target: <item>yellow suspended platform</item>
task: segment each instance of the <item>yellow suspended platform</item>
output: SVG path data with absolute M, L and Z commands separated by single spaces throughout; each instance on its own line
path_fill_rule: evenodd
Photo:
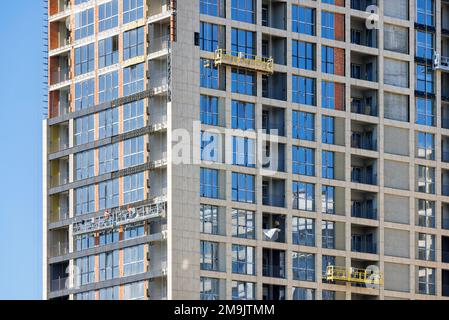
M 325 280 L 330 281 L 342 281 L 346 282 L 363 284 L 372 285 L 383 285 L 383 277 L 381 273 L 373 269 L 369 268 L 365 269 L 351 268 L 347 269 L 344 267 L 332 266 L 328 266 L 326 270 L 326 274 L 324 277 Z
M 222 65 L 226 65 L 235 67 L 248 69 L 267 74 L 274 74 L 274 62 L 273 58 L 265 58 L 240 52 L 228 52 L 223 49 L 217 49 L 215 52 L 215 66 Z

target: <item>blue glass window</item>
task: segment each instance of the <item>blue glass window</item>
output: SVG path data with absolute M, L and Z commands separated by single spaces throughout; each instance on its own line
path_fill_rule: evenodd
M 314 114 L 300 111 L 292 111 L 292 128 L 293 132 L 292 134 L 293 138 L 298 139 L 311 141 L 315 141 L 315 118 Z
M 315 35 L 315 9 L 309 8 L 304 7 L 296 5 L 292 5 L 292 31 L 294 32 L 311 35 Z
M 322 46 L 322 72 L 332 74 L 334 74 L 335 70 L 334 61 L 334 48 L 326 46 Z
M 425 93 L 434 93 L 434 72 L 431 66 L 429 66 L 421 64 L 417 64 L 416 67 L 416 90 Z
M 328 151 L 322 151 L 322 178 L 333 179 L 334 179 L 334 152 Z
M 256 73 L 243 69 L 236 69 L 232 68 L 232 92 L 237 93 L 249 95 L 256 95 L 257 84 L 256 81 L 257 80 Z
M 417 14 L 416 19 L 417 23 L 429 26 L 434 26 L 434 15 L 435 7 L 434 0 L 417 0 L 416 3 L 416 10 L 417 8 L 416 16 Z
M 292 148 L 292 166 L 294 174 L 299 174 L 309 176 L 315 176 L 315 153 L 314 149 L 302 147 L 294 146 Z
M 220 26 L 220 25 L 203 22 L 201 22 L 200 27 L 200 49 L 206 51 L 213 52 L 219 48 L 224 48 L 224 42 L 225 30 L 224 26 Z
M 315 211 L 315 185 L 310 183 L 306 183 L 295 181 L 293 181 L 292 189 L 293 195 L 293 209 L 307 211 Z
M 434 50 L 434 34 L 430 32 L 416 30 L 416 56 L 420 58 L 431 60 L 433 58 Z
M 218 124 L 219 115 L 218 110 L 218 98 L 216 97 L 201 95 L 200 100 L 200 107 L 201 111 L 200 112 L 201 123 L 204 124 L 217 126 Z
M 233 20 L 245 22 L 250 23 L 255 23 L 256 21 L 256 15 L 255 11 L 256 9 L 255 0 L 231 0 L 231 8 L 232 18 Z
M 316 105 L 316 83 L 315 85 L 316 80 L 312 78 L 302 77 L 303 76 L 292 75 L 292 101 L 296 103 L 304 104 L 309 105 Z
M 249 203 L 255 203 L 255 176 L 247 174 L 238 173 L 232 172 L 232 201 L 244 202 Z
M 309 70 L 315 70 L 315 45 L 312 43 L 304 42 L 302 41 L 292 40 L 292 63 L 293 67 L 298 68 Z
M 90 107 L 94 106 L 94 99 L 95 83 L 93 78 L 92 78 L 75 84 L 75 109 L 76 111 Z
M 218 185 L 219 181 L 219 171 L 214 169 L 201 168 L 200 173 L 200 196 L 202 197 L 213 198 L 218 198 L 219 196 L 219 189 Z
M 256 47 L 255 45 L 256 35 L 254 32 L 241 29 L 232 28 L 231 38 L 232 52 L 235 56 L 239 53 L 243 53 L 251 58 L 252 56 L 256 54 Z
M 200 0 L 200 13 L 212 16 L 220 17 L 224 17 L 225 16 L 224 3 L 225 0 Z
M 240 101 L 232 100 L 232 129 L 251 130 L 255 130 L 255 108 L 254 104 Z
M 327 12 L 323 11 L 322 14 L 322 37 L 324 38 L 331 39 L 335 39 L 335 18 L 334 13 L 330 12 Z
M 330 144 L 334 144 L 335 142 L 335 123 L 334 125 L 335 120 L 334 117 L 328 116 L 322 116 L 322 143 Z
M 434 103 L 433 99 L 429 98 L 420 97 L 416 97 L 416 123 L 418 124 L 430 126 L 434 126 L 435 124 L 435 110 Z
M 237 165 L 249 167 L 255 167 L 256 163 L 255 161 L 256 151 L 256 145 L 255 140 L 247 138 L 233 136 L 233 165 Z
M 200 64 L 200 83 L 201 87 L 212 89 L 216 89 L 223 90 L 225 87 L 225 80 L 221 81 L 220 73 L 222 69 L 215 65 L 214 61 L 205 59 L 201 59 Z
M 94 44 L 92 43 L 82 47 L 76 48 L 75 51 L 75 74 L 76 76 L 84 74 L 89 72 L 94 71 L 94 64 L 95 56 L 94 51 L 95 53 Z

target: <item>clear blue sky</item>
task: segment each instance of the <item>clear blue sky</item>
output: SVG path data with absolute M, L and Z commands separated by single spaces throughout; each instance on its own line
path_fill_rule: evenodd
M 41 299 L 42 284 L 41 277 L 42 272 L 41 245 L 42 241 L 41 170 L 41 145 L 43 68 L 42 37 L 43 15 L 42 0 L 15 0 L 3 2 L 0 12 L 0 134 L 0 299 Z

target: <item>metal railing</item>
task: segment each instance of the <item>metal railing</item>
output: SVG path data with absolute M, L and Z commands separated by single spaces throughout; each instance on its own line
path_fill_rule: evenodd
M 351 112 L 364 115 L 377 116 L 377 109 L 376 107 L 364 104 L 351 103 Z
M 51 245 L 50 248 L 49 252 L 51 257 L 55 257 L 67 255 L 69 252 L 69 243 L 67 242 L 58 242 L 58 243 Z
M 70 288 L 70 278 L 68 277 L 64 277 L 62 278 L 54 279 L 50 281 L 50 291 L 53 292 L 58 291 L 65 290 Z
M 58 70 L 51 73 L 51 77 L 50 84 L 53 85 L 68 81 L 71 79 L 70 70 L 70 68 L 66 67 L 68 68 L 61 68 Z
M 68 219 L 69 217 L 69 209 L 67 208 L 61 208 L 57 210 L 50 213 L 50 222 L 52 223 L 57 222 Z
M 351 251 L 354 252 L 365 253 L 376 254 L 377 252 L 377 246 L 376 242 L 372 241 L 357 241 L 353 239 L 352 238 L 351 245 Z
M 358 138 L 353 136 L 351 139 L 351 147 L 354 148 L 369 150 L 375 151 L 377 149 L 376 147 L 376 143 L 374 139 L 371 134 L 371 138 L 370 136 L 365 136 Z
M 377 209 L 373 208 L 358 208 L 352 207 L 351 213 L 352 217 L 359 218 L 375 220 L 377 220 Z
M 150 77 L 149 82 L 150 88 L 157 88 L 165 86 L 169 85 L 168 84 L 168 75 L 166 72 L 162 72 L 160 73 L 150 73 Z
M 265 264 L 263 266 L 263 276 L 265 277 L 284 278 L 285 278 L 286 273 L 285 271 L 285 267 L 273 265 L 269 265 Z
M 375 174 L 370 175 L 366 174 L 358 174 L 353 170 L 351 174 L 351 181 L 355 183 L 359 183 L 372 185 L 376 185 L 377 183 L 377 175 Z

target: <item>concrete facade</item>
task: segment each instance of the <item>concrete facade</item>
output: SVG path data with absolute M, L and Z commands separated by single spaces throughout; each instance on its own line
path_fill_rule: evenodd
M 62 1 L 49 0 L 49 117 L 44 124 L 44 297 L 48 299 L 224 299 L 241 298 L 272 299 L 449 299 L 449 196 L 448 117 L 449 105 L 445 89 L 449 84 L 448 70 L 434 64 L 434 52 L 449 57 L 448 27 L 443 22 L 449 19 L 449 2 L 434 0 L 433 25 L 420 24 L 416 0 L 377 0 L 376 15 L 364 10 L 373 1 L 261 1 L 247 1 L 255 10 L 234 7 L 232 0 L 175 0 L 139 1 L 133 17 L 123 0 Z M 202 23 L 219 26 L 218 41 L 228 53 L 234 50 L 233 29 L 253 32 L 255 58 L 274 57 L 274 74 L 264 75 L 249 68 L 240 68 L 254 75 L 255 94 L 236 93 L 235 67 L 220 64 L 218 74 L 222 89 L 202 87 L 203 69 L 214 68 L 216 53 L 201 46 L 213 40 L 201 28 Z M 258 162 L 255 167 L 236 165 L 231 162 L 202 160 L 200 131 L 210 130 L 228 142 L 234 137 L 254 139 L 259 153 L 265 140 L 280 143 L 282 169 L 267 172 Z M 373 287 L 342 281 L 327 281 L 323 257 L 333 257 L 333 265 L 348 269 L 378 267 L 384 283 Z M 255 130 L 244 131 L 233 129 L 233 103 L 238 101 L 253 105 Z M 253 176 L 255 202 L 233 200 L 235 191 L 234 173 Z M 304 42 L 313 46 L 313 68 L 294 68 L 293 41 Z M 314 138 L 309 140 L 293 136 L 296 111 L 313 115 Z M 312 35 L 293 30 L 293 12 L 301 7 L 313 11 L 314 31 Z M 295 147 L 312 149 L 314 174 L 308 175 L 294 171 Z M 314 104 L 295 101 L 295 95 L 308 94 L 293 86 L 294 76 L 314 79 Z M 254 236 L 236 236 L 235 210 L 252 212 Z M 114 215 L 142 207 L 158 213 L 141 219 L 127 216 L 125 223 L 105 227 L 102 223 Z M 300 192 L 294 193 L 295 182 L 313 185 L 313 209 L 296 209 Z M 201 123 L 203 97 L 217 97 L 217 124 Z M 218 211 L 216 232 L 205 232 L 199 216 L 205 205 Z M 434 34 L 431 59 L 420 58 L 418 31 Z M 200 195 L 204 187 L 214 184 L 201 178 L 204 169 L 216 170 L 218 196 Z M 118 36 L 117 49 L 105 58 L 107 66 L 101 66 L 100 41 Z M 424 93 L 418 86 L 417 65 L 425 65 L 434 88 Z M 323 152 L 333 152 L 332 177 L 323 176 Z M 271 241 L 263 233 L 274 228 L 274 222 L 283 221 L 281 240 Z M 333 143 L 326 141 L 322 118 L 333 118 Z M 117 7 L 117 23 L 102 18 L 104 6 Z M 321 19 L 333 13 L 333 40 L 323 36 L 328 22 Z M 417 112 L 419 98 L 433 101 L 433 111 Z M 139 44 L 128 45 L 128 32 L 143 29 Z M 237 271 L 243 247 L 255 259 L 243 261 L 245 272 Z M 239 21 L 240 11 L 253 12 L 254 23 Z M 283 130 L 277 135 L 257 135 L 266 126 Z M 327 202 L 322 200 L 323 186 L 332 188 L 333 199 Z M 94 58 L 84 57 L 83 48 L 93 43 Z M 299 221 L 313 223 L 313 229 L 295 229 Z M 143 139 L 143 144 L 129 151 L 130 139 Z M 334 48 L 331 60 L 322 55 L 324 46 Z M 325 83 L 334 83 L 333 96 L 323 91 Z M 423 150 L 420 132 L 431 135 Z M 314 265 L 304 267 L 300 259 L 307 256 Z M 99 83 L 116 72 L 116 82 Z M 333 72 L 326 71 L 323 61 L 332 61 Z M 218 2 L 218 16 L 202 8 L 212 8 Z M 177 164 L 180 154 L 187 156 L 188 163 Z M 218 153 L 234 153 L 222 144 Z M 77 74 L 78 65 L 82 71 L 86 60 L 88 71 Z M 313 237 L 313 243 L 302 243 L 304 237 Z M 376 28 L 366 26 L 374 17 Z M 103 232 L 118 232 L 109 239 Z M 88 33 L 76 38 L 77 31 Z M 424 282 L 423 272 L 431 273 Z M 128 231 L 131 226 L 143 231 Z M 332 225 L 329 235 L 325 225 Z M 255 273 L 247 272 L 250 264 Z

